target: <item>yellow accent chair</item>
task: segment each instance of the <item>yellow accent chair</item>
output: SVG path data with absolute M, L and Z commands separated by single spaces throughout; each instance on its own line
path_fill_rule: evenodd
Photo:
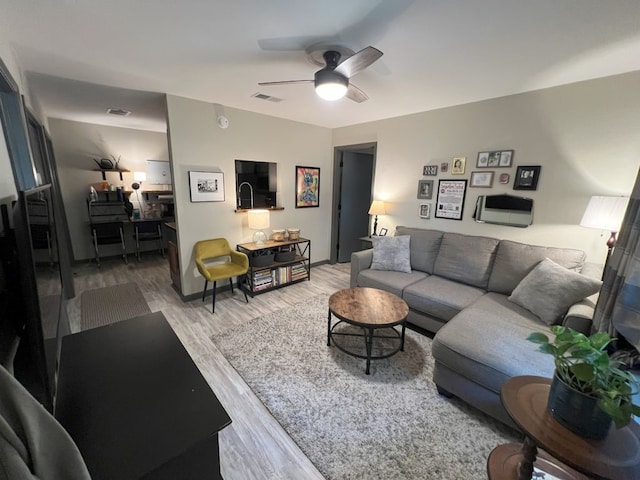
M 245 300 L 248 304 L 248 299 L 244 288 L 242 288 L 242 279 L 247 273 L 249 266 L 248 256 L 243 253 L 232 250 L 228 242 L 225 238 L 218 238 L 195 242 L 194 251 L 195 262 L 199 272 L 205 279 L 202 299 L 204 303 L 208 282 L 213 282 L 212 294 L 213 298 L 212 303 L 212 313 L 215 313 L 216 289 L 217 281 L 230 278 L 231 291 L 233 294 L 233 277 L 237 277 L 238 287 L 244 294 Z

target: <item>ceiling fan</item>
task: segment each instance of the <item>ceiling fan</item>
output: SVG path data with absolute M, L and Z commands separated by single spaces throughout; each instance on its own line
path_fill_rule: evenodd
M 350 82 L 350 78 L 371 65 L 383 55 L 381 51 L 371 46 L 369 46 L 349 56 L 340 63 L 345 47 L 329 47 L 321 53 L 325 66 L 316 72 L 313 80 L 296 80 L 265 82 L 259 82 L 260 86 L 285 85 L 307 83 L 314 83 L 316 94 L 326 100 L 336 100 L 345 96 L 358 103 L 365 102 L 369 98 L 364 92 Z M 314 62 L 314 52 L 309 52 L 309 57 Z

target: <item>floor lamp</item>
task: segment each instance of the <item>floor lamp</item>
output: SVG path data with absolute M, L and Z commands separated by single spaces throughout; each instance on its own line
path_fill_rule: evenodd
M 604 267 L 605 270 L 616 242 L 616 235 L 620 228 L 629 198 L 622 196 L 617 197 L 607 196 L 592 196 L 587 206 L 580 224 L 582 226 L 612 232 L 606 243 L 608 249 Z

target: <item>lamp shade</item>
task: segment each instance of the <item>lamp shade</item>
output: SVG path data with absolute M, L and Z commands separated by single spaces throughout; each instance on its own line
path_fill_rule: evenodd
M 608 196 L 592 196 L 589 202 L 580 223 L 581 226 L 615 232 L 619 231 L 629 198 L 629 197 L 620 196 L 616 197 Z
M 250 229 L 259 230 L 265 229 L 269 227 L 270 223 L 270 216 L 269 211 L 265 210 L 256 209 L 254 210 L 248 210 L 248 225 Z
M 146 181 L 146 173 L 144 172 L 134 172 L 133 177 L 135 182 L 142 182 Z
M 385 205 L 383 201 L 375 200 L 372 203 L 368 212 L 369 215 L 382 215 L 386 214 L 386 210 Z

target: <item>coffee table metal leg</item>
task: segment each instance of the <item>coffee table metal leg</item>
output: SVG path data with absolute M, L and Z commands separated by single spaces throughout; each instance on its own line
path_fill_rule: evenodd
M 370 367 L 372 352 L 373 333 L 373 329 L 368 328 L 364 328 L 365 335 L 366 353 L 366 368 L 365 372 L 368 376 L 370 373 Z
M 405 338 L 406 322 L 406 321 L 403 323 L 402 324 L 401 343 L 400 347 L 400 351 L 404 351 Z
M 329 310 L 328 313 L 328 320 L 327 339 L 327 346 L 331 346 L 331 310 Z

